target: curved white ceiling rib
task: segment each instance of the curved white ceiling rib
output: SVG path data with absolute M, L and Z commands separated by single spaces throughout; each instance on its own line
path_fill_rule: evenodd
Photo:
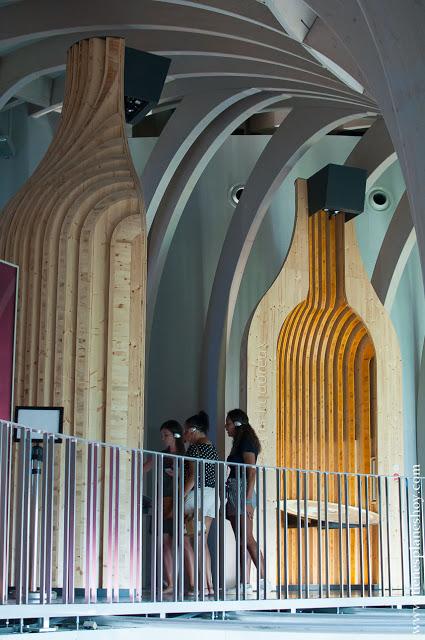
M 381 2 L 360 0 L 341 3 L 336 0 L 304 0 L 326 24 L 344 45 L 363 73 L 384 117 L 396 150 L 404 175 L 420 252 L 423 279 L 425 285 L 425 218 L 423 206 L 425 199 L 425 157 L 423 151 L 423 141 L 425 137 L 425 125 L 423 115 L 423 98 L 424 94 L 423 67 L 425 63 L 425 44 L 423 36 L 425 29 L 425 13 L 422 2 L 411 0 L 386 0 L 384 15 Z
M 324 91 L 343 98 L 360 101 L 373 107 L 373 102 L 359 94 L 354 92 L 334 79 L 319 74 L 306 71 L 285 65 L 278 66 L 270 63 L 253 62 L 249 60 L 233 59 L 229 57 L 209 57 L 200 55 L 195 57 L 177 56 L 173 59 L 167 82 L 180 78 L 208 78 L 212 76 L 221 76 L 242 77 L 246 78 L 245 82 L 252 81 L 255 85 L 256 79 L 266 79 L 272 86 L 287 83 L 289 89 L 295 83 L 308 90 Z
M 21 52 L 29 53 L 33 52 L 41 53 L 46 47 L 56 53 L 64 64 L 66 59 L 66 49 L 72 44 L 80 39 L 95 36 L 114 35 L 124 37 L 128 45 L 150 51 L 161 51 L 165 54 L 176 55 L 181 54 L 194 55 L 199 53 L 225 55 L 264 62 L 270 62 L 307 70 L 311 70 L 327 77 L 332 77 L 310 57 L 302 54 L 306 51 L 297 45 L 295 50 L 287 44 L 293 44 L 291 40 L 284 40 L 281 47 L 270 46 L 266 41 L 251 41 L 242 36 L 235 37 L 230 33 L 208 33 L 201 30 L 195 31 L 185 27 L 169 26 L 165 29 L 155 25 L 142 24 L 136 30 L 120 26 L 112 26 L 102 30 L 82 31 L 75 31 L 59 35 L 46 37 L 42 40 L 26 44 L 17 49 L 5 54 L 2 60 L 6 61 Z
M 317 52 L 326 59 L 334 61 L 338 60 L 338 66 L 363 86 L 370 96 L 370 90 L 367 86 L 367 82 L 362 72 L 354 59 L 343 43 L 328 27 L 323 21 L 317 18 L 302 43 L 307 47 L 309 51 Z
M 145 174 L 149 222 L 157 217 L 151 229 L 149 245 L 150 278 L 159 283 L 172 232 L 179 215 L 171 213 L 169 202 L 173 201 L 179 212 L 186 197 L 188 187 L 180 185 L 181 176 L 189 174 L 193 178 L 218 146 L 241 119 L 261 108 L 265 98 L 242 98 L 248 92 L 270 92 L 266 104 L 276 103 L 289 96 L 304 97 L 320 106 L 319 111 L 346 106 L 356 112 L 375 111 L 375 103 L 346 86 L 320 65 L 302 45 L 288 36 L 270 11 L 263 5 L 253 0 L 127 0 L 106 5 L 102 0 L 75 0 L 71 3 L 58 3 L 54 0 L 39 0 L 35 3 L 10 5 L 1 9 L 0 51 L 10 52 L 3 57 L 0 69 L 0 88 L 4 100 L 24 78 L 32 78 L 46 70 L 56 69 L 65 63 L 65 50 L 73 40 L 98 31 L 126 35 L 128 44 L 160 53 L 172 53 L 172 63 L 168 80 L 161 100 L 182 100 L 178 113 L 164 130 L 151 159 L 156 172 L 164 162 L 161 178 L 153 178 L 153 169 L 146 168 Z M 224 92 L 228 97 L 214 106 L 214 101 L 202 111 L 201 103 L 206 92 Z M 186 140 L 182 140 L 174 124 L 186 119 Z M 193 111 L 195 125 L 189 124 L 183 109 L 193 109 L 197 100 L 199 109 Z M 151 285 L 151 298 L 156 296 L 156 288 Z M 173 143 L 169 140 L 170 132 L 176 137 Z M 247 107 L 239 111 L 245 99 Z M 186 54 L 189 47 L 193 55 Z
M 184 98 L 166 125 L 153 149 L 141 178 L 146 209 L 147 227 L 150 231 L 155 213 L 174 173 L 191 146 L 213 120 L 222 112 L 236 102 L 256 91 L 251 89 L 235 93 L 235 90 L 227 91 L 210 92 L 199 94 L 193 94 Z
M 392 141 L 383 118 L 379 116 L 373 124 L 364 134 L 347 159 L 345 165 L 355 167 L 361 167 L 367 171 L 367 189 L 376 181 L 389 166 L 397 160 Z
M 383 305 L 390 311 L 404 268 L 416 242 L 416 236 L 413 226 L 406 192 L 404 192 L 397 206 L 382 242 L 371 279 L 371 283 Z M 383 118 L 378 118 L 352 151 L 346 162 L 347 166 L 360 166 L 368 171 L 367 189 L 382 175 L 387 168 L 397 160 L 393 145 Z
M 158 205 L 149 234 L 148 243 L 147 329 L 149 335 L 155 308 L 156 300 L 162 275 L 174 233 L 185 206 L 196 183 L 209 161 L 230 134 L 243 122 L 257 111 L 270 105 L 274 102 L 283 100 L 280 94 L 272 95 L 265 93 L 260 93 L 244 98 L 231 106 L 213 120 L 195 140 L 175 171 L 170 177 L 162 199 Z
M 359 94 L 355 94 L 351 97 L 347 97 L 340 93 L 327 89 L 320 90 L 294 81 L 274 80 L 257 76 L 213 76 L 207 77 L 201 76 L 170 81 L 165 85 L 162 95 L 162 100 L 175 100 L 180 96 L 203 91 L 235 88 L 239 89 L 251 87 L 268 91 L 277 91 L 287 93 L 297 97 L 310 97 L 319 100 L 326 100 L 360 106 L 371 113 L 376 114 L 376 108 L 372 102 L 364 98 Z
M 285 67 L 290 66 L 302 70 L 314 69 L 314 73 L 321 71 L 320 67 L 314 66 L 310 61 L 283 51 L 279 51 L 264 47 L 262 43 L 250 43 L 224 36 L 216 36 L 180 31 L 164 31 L 154 28 L 150 30 L 121 30 L 76 32 L 47 38 L 20 48 L 2 57 L 0 68 L 0 108 L 25 84 L 43 75 L 65 69 L 67 49 L 76 41 L 86 37 L 110 35 L 119 35 L 125 39 L 128 46 L 172 57 L 176 63 L 179 56 L 199 56 L 225 57 L 247 60 Z
M 266 76 L 277 82 L 283 77 L 288 78 L 291 83 L 295 80 L 312 84 L 316 88 L 325 87 L 332 90 L 331 95 L 341 95 L 349 99 L 360 100 L 374 108 L 374 104 L 346 87 L 316 65 L 312 65 L 311 61 L 265 48 L 262 44 L 243 43 L 234 39 L 196 34 L 156 30 L 150 31 L 128 30 L 108 30 L 108 34 L 118 34 L 126 39 L 128 46 L 172 57 L 173 61 L 170 72 L 173 76 L 195 74 L 196 76 L 220 72 L 235 73 L 235 66 L 243 64 L 246 71 L 246 82 L 252 81 L 253 69 L 256 76 Z M 88 36 L 105 35 L 105 32 L 89 31 L 51 37 L 25 46 L 2 57 L 0 69 L 0 108 L 26 83 L 44 75 L 65 69 L 67 48 L 75 41 Z
M 404 242 L 401 246 L 401 250 L 394 267 L 391 278 L 386 293 L 384 306 L 390 313 L 392 308 L 400 282 L 410 256 L 417 242 L 417 238 L 415 229 L 412 224 L 409 234 Z
M 163 53 L 173 53 L 169 77 L 162 95 L 162 101 L 182 100 L 178 113 L 164 130 L 151 159 L 156 172 L 162 163 L 164 171 L 159 180 L 148 167 L 145 173 L 149 223 L 156 217 L 151 229 L 149 243 L 150 289 L 151 300 L 156 297 L 156 285 L 160 280 L 163 265 L 182 205 L 187 200 L 188 186 L 180 184 L 181 176 L 195 177 L 213 152 L 242 119 L 267 104 L 276 103 L 289 96 L 303 97 L 320 105 L 320 111 L 343 104 L 355 111 L 375 110 L 375 103 L 346 86 L 320 65 L 302 45 L 288 36 L 270 11 L 255 0 L 189 0 L 125 0 L 105 6 L 103 0 L 75 0 L 71 3 L 58 3 L 54 0 L 38 0 L 36 7 L 34 3 L 11 5 L 1 10 L 0 50 L 5 51 L 14 47 L 3 59 L 0 69 L 0 88 L 5 98 L 22 79 L 43 73 L 43 68 L 56 69 L 65 62 L 65 50 L 73 40 L 99 31 L 125 35 L 129 45 Z M 199 111 L 193 111 L 194 125 L 185 126 L 186 139 L 182 142 L 174 123 L 185 120 L 184 109 L 192 110 L 198 100 Z M 202 110 L 201 105 L 205 92 L 224 92 L 228 98 Z M 259 91 L 272 93 L 266 98 L 240 99 L 244 94 Z M 169 202 L 174 202 L 175 210 L 170 209 Z M 170 143 L 170 132 L 176 139 Z M 246 108 L 239 110 L 245 99 Z M 193 55 L 186 54 L 189 47 Z
M 349 95 L 354 95 L 352 91 L 327 74 L 311 70 L 300 69 L 297 65 L 286 62 L 277 63 L 267 61 L 265 62 L 228 56 L 204 56 L 201 51 L 196 57 L 183 54 L 176 55 L 169 72 L 172 77 L 181 74 L 192 74 L 203 75 L 213 71 L 218 74 L 223 73 L 238 75 L 249 73 L 256 76 L 287 80 L 292 79 L 319 86 L 333 88 Z
M 282 26 L 272 13 L 268 11 L 260 4 L 251 0 L 245 1 L 241 3 L 240 0 L 206 0 L 202 1 L 192 0 L 153 0 L 160 3 L 198 8 L 241 19 L 254 24 L 258 24 L 266 28 L 280 33 L 282 30 Z
M 368 131 L 364 135 L 346 160 L 347 166 L 360 166 L 366 169 L 368 173 L 368 181 L 373 180 L 385 170 L 394 159 L 393 146 L 384 122 L 382 118 L 378 118 Z M 400 215 L 399 210 L 404 198 L 402 200 L 393 216 L 393 221 L 397 216 L 399 221 L 395 224 L 391 223 L 387 235 L 393 236 L 399 231 L 399 240 L 394 244 L 397 248 L 395 252 L 390 249 L 394 245 L 393 238 L 388 238 L 389 242 L 384 241 L 377 261 L 378 269 L 378 276 L 371 281 L 384 305 L 387 290 L 395 279 L 390 275 L 396 273 L 397 261 L 397 256 L 403 252 L 402 248 L 406 243 L 406 216 Z M 211 298 L 211 303 L 208 311 L 204 341 L 204 352 L 211 344 L 211 327 L 217 326 L 227 327 L 227 336 L 231 335 L 234 306 L 231 306 L 229 310 L 224 309 L 221 317 L 217 321 L 217 313 Z M 253 308 L 242 337 L 240 352 L 241 376 L 245 366 L 247 338 L 251 321 L 255 308 Z M 217 270 L 215 278 L 217 290 L 221 288 L 220 281 L 224 273 Z M 220 358 L 221 353 L 214 354 L 212 350 L 210 356 Z M 218 359 L 213 365 L 213 370 L 220 365 Z M 243 397 L 241 399 L 241 406 L 245 406 Z M 407 211 L 407 220 L 411 219 L 408 210 Z M 387 244 L 387 249 L 383 251 L 385 244 Z M 215 318 L 210 316 L 215 312 Z M 226 350 L 226 360 L 229 355 Z M 406 213 L 405 208 L 402 213 Z
M 11 5 L 0 10 L 3 28 L 0 34 L 0 51 L 7 52 L 12 46 L 15 50 L 3 56 L 0 74 L 0 81 L 3 92 L 10 91 L 10 82 L 21 82 L 23 72 L 30 78 L 43 71 L 42 58 L 48 71 L 64 64 L 64 51 L 74 38 L 78 39 L 97 31 L 127 35 L 128 45 L 168 54 L 173 58 L 169 81 L 192 78 L 194 82 L 200 77 L 219 77 L 221 83 L 235 76 L 241 83 L 265 89 L 287 90 L 281 82 L 305 84 L 299 90 L 316 91 L 357 100 L 359 95 L 348 88 L 325 69 L 303 47 L 288 36 L 268 9 L 254 0 L 205 2 L 180 2 L 160 0 L 124 0 L 118 5 L 100 6 L 99 0 L 88 3 L 80 0 L 64 5 L 53 0 L 38 0 L 37 5 Z M 23 54 L 19 49 L 26 46 L 28 50 Z M 186 53 L 190 45 L 192 56 Z M 102 24 L 97 23 L 102 15 Z M 41 56 L 36 55 L 39 48 Z
M 195 183 L 209 160 L 230 133 L 249 116 L 268 106 L 282 107 L 282 99 L 293 97 L 294 109 L 268 144 L 249 180 L 243 201 L 237 207 L 223 247 L 211 296 L 204 346 L 207 370 L 202 395 L 210 408 L 216 406 L 207 395 L 217 386 L 219 339 L 225 329 L 226 319 L 223 314 L 229 299 L 231 317 L 244 267 L 258 227 L 273 194 L 287 173 L 315 136 L 323 135 L 338 123 L 366 113 L 376 113 L 377 107 L 372 99 L 348 87 L 320 64 L 301 43 L 288 36 L 268 8 L 255 0 L 123 0 L 107 3 L 102 0 L 75 0 L 65 3 L 54 0 L 38 0 L 0 7 L 0 109 L 24 84 L 40 76 L 64 69 L 67 49 L 75 40 L 94 35 L 115 35 L 125 37 L 128 46 L 169 56 L 173 60 L 161 101 L 180 101 L 177 109 L 164 128 L 142 177 L 145 190 L 150 228 L 149 243 L 148 308 L 152 319 L 159 285 L 175 229 Z M 374 38 L 372 23 L 379 2 L 366 4 L 363 0 L 305 0 L 322 19 L 346 54 L 377 94 L 389 117 L 392 137 L 397 143 L 412 185 L 416 175 L 404 150 L 399 117 L 391 113 L 394 88 L 385 76 L 388 69 L 380 56 L 384 49 Z M 370 166 L 381 166 L 373 147 L 369 161 Z M 397 0 L 387 0 L 395 16 Z M 415 221 L 420 218 L 418 206 Z M 380 153 L 385 157 L 387 147 Z
M 102 0 L 91 0 L 90 4 L 81 0 L 75 0 L 71 3 L 59 3 L 52 0 L 37 0 L 37 3 L 30 3 L 2 8 L 2 28 L 0 32 L 0 40 L 3 48 L 14 48 L 36 39 L 78 30 L 118 28 L 141 28 L 145 25 L 156 25 L 165 28 L 201 31 L 208 33 L 228 33 L 238 38 L 242 28 L 244 39 L 251 38 L 255 41 L 268 40 L 270 45 L 279 46 L 286 41 L 286 46 L 297 54 L 311 59 L 314 64 L 321 66 L 283 31 L 282 27 L 267 8 L 260 5 L 254 0 L 245 0 L 237 2 L 237 11 L 231 13 L 222 11 L 220 5 L 228 5 L 228 1 L 222 2 L 218 1 L 211 5 L 195 3 L 188 5 L 177 5 L 172 2 L 159 2 L 155 0 L 123 0 L 119 3 L 110 3 L 106 6 Z
M 416 235 L 411 216 L 407 194 L 406 191 L 401 198 L 393 215 L 383 240 L 375 265 L 371 280 L 372 284 L 380 299 L 386 308 L 390 312 L 404 269 L 416 242 Z

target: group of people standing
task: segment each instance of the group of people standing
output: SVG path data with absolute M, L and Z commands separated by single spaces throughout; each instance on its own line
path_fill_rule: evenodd
M 175 420 L 169 420 L 163 423 L 160 428 L 161 439 L 165 447 L 162 453 L 166 454 L 187 456 L 184 468 L 184 504 L 185 522 L 184 553 L 188 595 L 194 595 L 195 573 L 194 540 L 196 528 L 200 534 L 204 526 L 205 583 L 202 587 L 205 595 L 214 595 L 210 555 L 208 541 L 211 525 L 216 515 L 216 466 L 215 461 L 219 460 L 217 449 L 208 436 L 209 428 L 209 418 L 205 412 L 201 411 L 186 420 L 183 427 Z M 232 448 L 227 459 L 229 471 L 226 483 L 226 498 L 225 513 L 237 538 L 238 524 L 239 532 L 244 530 L 244 535 L 239 535 L 241 576 L 249 576 L 251 559 L 259 571 L 262 580 L 264 573 L 264 562 L 261 552 L 258 558 L 257 546 L 253 533 L 254 511 L 256 507 L 255 481 L 256 477 L 255 465 L 262 447 L 245 411 L 233 408 L 226 416 L 225 429 L 232 441 Z M 172 547 L 173 525 L 173 478 L 174 458 L 164 456 L 163 499 L 163 555 L 165 588 L 162 593 L 171 593 L 173 589 L 173 568 Z M 195 512 L 195 482 L 198 482 L 198 492 L 202 491 L 203 507 L 203 521 L 199 527 L 194 527 L 194 519 L 200 517 Z M 196 461 L 191 462 L 190 458 L 212 461 L 203 464 L 203 479 L 196 472 Z M 241 480 L 238 465 L 246 465 L 243 480 Z M 144 471 L 148 471 L 153 465 L 152 458 L 144 464 Z M 248 582 L 245 588 L 250 591 L 252 587 Z M 245 558 L 249 559 L 247 565 L 243 567 Z

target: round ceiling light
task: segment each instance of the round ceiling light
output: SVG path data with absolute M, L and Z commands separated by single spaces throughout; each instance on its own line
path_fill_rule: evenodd
M 232 186 L 230 190 L 229 191 L 229 199 L 231 203 L 233 206 L 237 206 L 243 193 L 244 189 L 244 185 L 242 184 L 239 184 Z
M 383 211 L 389 208 L 391 201 L 390 194 L 386 190 L 381 187 L 376 188 L 372 189 L 368 196 L 368 200 L 370 205 L 374 210 L 379 211 Z

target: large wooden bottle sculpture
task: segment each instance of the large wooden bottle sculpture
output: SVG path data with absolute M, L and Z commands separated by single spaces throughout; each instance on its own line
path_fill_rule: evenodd
M 296 221 L 290 248 L 280 272 L 259 303 L 251 319 L 247 344 L 247 410 L 263 444 L 260 462 L 272 466 L 328 471 L 363 472 L 373 471 L 374 459 L 378 474 L 403 473 L 402 365 L 398 338 L 389 316 L 373 289 L 363 264 L 357 240 L 354 219 L 344 224 L 341 218 L 329 219 L 324 211 L 308 217 L 307 181 L 298 179 L 296 183 Z M 376 584 L 383 578 L 377 574 L 377 526 L 369 527 L 369 541 L 365 526 L 361 545 L 358 526 L 349 529 L 349 572 L 347 563 L 346 528 L 342 530 L 343 556 L 341 565 L 339 530 L 329 529 L 329 571 L 326 554 L 326 533 L 322 529 L 321 554 L 314 519 L 309 528 L 307 554 L 303 528 L 300 548 L 297 529 L 288 529 L 288 545 L 285 549 L 284 515 L 281 511 L 281 548 L 278 554 L 279 538 L 273 534 L 276 527 L 276 497 L 268 481 L 268 570 L 271 579 L 281 557 L 280 581 L 284 584 L 287 575 L 289 584 L 321 583 L 340 584 L 341 576 L 347 593 L 348 580 L 353 585 L 361 584 L 361 558 L 365 585 Z M 363 510 L 367 500 L 371 511 L 380 511 L 375 501 L 377 487 L 369 480 L 368 497 L 363 476 L 361 491 Z M 347 476 L 349 504 L 359 506 L 358 482 Z M 296 472 L 287 470 L 287 499 L 296 499 Z M 329 473 L 327 504 L 338 502 L 338 485 Z M 400 533 L 398 512 L 390 513 L 390 531 L 395 540 Z M 317 487 L 310 474 L 307 499 L 317 501 Z M 391 546 L 391 557 L 401 565 L 398 543 Z M 324 518 L 325 488 L 322 474 L 320 501 Z M 300 473 L 301 510 L 303 514 L 304 475 Z M 345 504 L 345 476 L 341 475 L 341 497 Z M 400 584 L 401 574 L 395 575 L 393 566 L 392 575 L 393 585 Z M 283 562 L 287 550 L 288 566 Z
M 0 217 L 0 256 L 19 265 L 20 271 L 15 390 L 16 405 L 64 406 L 64 432 L 70 434 L 130 447 L 137 447 L 143 444 L 146 263 L 146 222 L 142 195 L 127 143 L 124 113 L 124 74 L 125 42 L 121 38 L 89 38 L 72 46 L 68 53 L 65 95 L 61 119 L 55 136 L 45 156 L 31 178 L 9 203 Z M 86 504 L 89 484 L 85 448 L 78 446 L 76 453 L 76 488 L 75 549 L 76 587 L 85 582 L 88 552 L 107 556 L 108 547 L 102 545 L 103 504 L 108 505 L 107 491 L 91 507 L 95 513 L 91 530 L 87 532 Z M 112 463 L 105 454 L 95 452 L 97 463 L 96 495 L 101 496 L 108 483 Z M 56 464 L 55 504 L 62 501 L 63 465 Z M 125 480 L 126 472 L 123 462 L 120 473 L 123 506 L 131 501 Z M 60 536 L 64 527 L 59 508 L 54 517 L 55 534 Z M 101 584 L 102 576 L 93 572 L 91 587 Z M 129 527 L 127 515 L 120 523 L 123 536 Z M 56 449 L 58 463 L 66 447 Z M 60 548 L 57 544 L 57 565 L 61 567 Z M 54 579 L 61 580 L 54 568 Z
M 129 152 L 125 128 L 123 86 L 125 42 L 118 38 L 93 38 L 76 43 L 68 52 L 65 98 L 58 130 L 45 156 L 32 176 L 6 207 L 0 218 L 0 256 L 20 266 L 20 279 L 15 396 L 17 405 L 59 405 L 64 407 L 64 427 L 66 432 L 119 444 L 138 446 L 142 441 L 144 361 L 144 334 L 146 271 L 146 230 L 145 215 L 139 183 Z
M 293 309 L 285 319 L 279 336 L 277 352 L 277 466 L 294 467 L 300 469 L 369 474 L 374 471 L 372 461 L 376 459 L 376 362 L 374 345 L 366 325 L 348 303 L 345 288 L 345 214 L 330 216 L 326 211 L 319 211 L 308 218 L 308 240 L 309 280 L 307 297 Z M 344 504 L 359 505 L 359 489 L 355 476 L 341 477 L 329 473 L 326 490 L 329 510 L 340 498 Z M 329 581 L 339 584 L 341 574 L 338 532 L 330 531 Z M 358 567 L 359 533 L 353 531 L 351 537 L 351 584 L 359 584 Z M 310 473 L 307 488 L 308 496 L 301 482 L 303 497 L 317 501 L 318 489 L 316 476 Z M 291 474 L 288 489 L 288 498 L 296 498 L 297 486 L 296 474 Z M 363 508 L 368 499 L 370 509 L 374 508 L 368 488 L 363 484 L 360 491 Z M 319 580 L 317 561 L 311 563 L 310 581 L 317 584 Z M 297 582 L 298 568 L 295 557 L 289 575 L 290 581 Z M 309 533 L 312 551 L 317 548 L 317 528 Z M 365 553 L 365 575 L 368 576 L 367 557 Z M 325 489 L 322 483 L 321 496 L 322 502 Z M 295 541 L 296 533 L 290 532 Z

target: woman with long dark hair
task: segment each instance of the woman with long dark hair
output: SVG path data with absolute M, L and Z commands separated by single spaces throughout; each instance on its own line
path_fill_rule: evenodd
M 163 461 L 163 551 L 164 579 L 167 584 L 166 588 L 163 590 L 163 594 L 173 593 L 173 566 L 172 547 L 173 525 L 173 474 L 174 458 L 170 457 L 164 456 Z M 168 420 L 161 425 L 160 430 L 160 437 L 165 447 L 161 453 L 169 453 L 175 455 L 184 455 L 185 451 L 182 426 L 175 420 Z M 153 465 L 154 459 L 150 458 L 146 462 L 143 467 L 144 472 L 149 471 Z
M 194 551 L 192 542 L 194 535 L 194 518 L 199 516 L 194 513 L 195 508 L 194 491 L 195 482 L 198 482 L 198 488 L 202 486 L 200 477 L 195 478 L 195 463 L 188 463 L 184 489 L 185 497 L 186 534 L 185 539 L 185 559 L 186 571 L 189 582 L 189 593 L 193 593 L 194 589 L 195 565 Z M 201 410 L 199 413 L 187 419 L 185 423 L 184 437 L 189 446 L 186 453 L 187 457 L 217 461 L 218 457 L 216 446 L 208 439 L 209 421 L 208 415 Z M 208 537 L 211 525 L 215 515 L 215 478 L 216 474 L 215 465 L 211 463 L 205 463 L 204 468 L 203 496 L 204 520 L 199 528 L 202 532 L 201 526 L 205 526 L 205 562 L 206 584 L 201 587 L 206 595 L 214 595 L 211 565 L 211 559 L 208 544 Z M 201 505 L 201 495 L 197 504 Z
M 246 521 L 246 547 L 251 558 L 260 574 L 260 585 L 264 586 L 264 560 L 261 551 L 259 558 L 257 552 L 257 544 L 253 534 L 254 511 L 257 503 L 256 499 L 255 484 L 256 473 L 255 468 L 258 456 L 261 450 L 261 444 L 255 431 L 250 424 L 247 414 L 242 409 L 233 409 L 227 413 L 225 426 L 226 432 L 233 440 L 232 448 L 227 459 L 227 463 L 237 463 L 246 465 L 246 482 L 242 482 L 244 467 L 239 469 L 237 464 L 230 464 L 230 471 L 226 486 L 226 518 L 229 520 L 236 537 L 238 524 L 237 519 L 238 509 L 240 517 L 240 531 L 244 531 L 244 525 Z M 249 568 L 243 567 L 243 559 L 245 555 L 243 545 L 243 537 L 241 534 L 240 539 L 240 554 L 241 576 L 243 580 L 245 571 L 249 580 Z M 249 581 L 246 586 L 248 591 L 252 589 Z M 242 492 L 245 484 L 245 497 Z

